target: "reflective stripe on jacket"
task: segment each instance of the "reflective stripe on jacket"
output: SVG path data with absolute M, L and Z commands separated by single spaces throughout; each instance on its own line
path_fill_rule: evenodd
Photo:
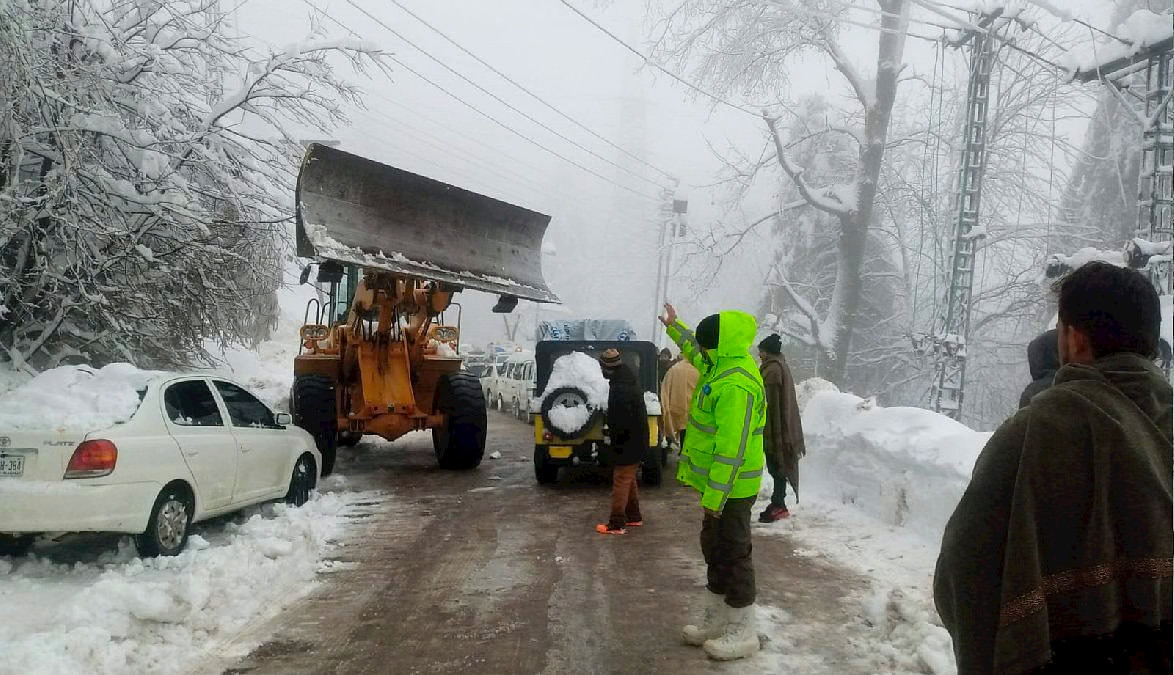
M 749 353 L 757 328 L 753 317 L 743 312 L 729 311 L 720 313 L 718 348 L 708 352 L 700 347 L 693 332 L 680 321 L 668 327 L 667 333 L 681 349 L 682 355 L 696 367 L 701 374 L 690 405 L 688 429 L 677 473 L 678 480 L 702 492 L 702 507 L 721 512 L 727 499 L 749 497 L 758 494 L 764 465 L 763 438 L 766 410 L 765 392 L 758 367 Z

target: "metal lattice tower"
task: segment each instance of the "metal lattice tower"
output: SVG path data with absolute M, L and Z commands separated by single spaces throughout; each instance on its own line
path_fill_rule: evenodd
M 966 342 L 969 329 L 977 242 L 983 235 L 978 227 L 983 178 L 986 166 L 986 130 L 989 102 L 989 90 L 996 40 L 985 32 L 972 31 L 965 38 L 971 41 L 970 67 L 964 135 L 964 145 L 960 161 L 953 249 L 945 310 L 931 339 L 934 362 L 934 375 L 931 399 L 934 410 L 955 419 L 961 417 L 967 352 Z M 990 27 L 1000 13 L 985 14 L 979 24 L 984 29 Z
M 1138 238 L 1154 244 L 1170 243 L 1174 234 L 1174 106 L 1167 99 L 1174 86 L 1174 49 L 1167 43 L 1165 49 L 1149 56 L 1146 69 L 1145 109 L 1147 118 L 1156 122 L 1143 130 L 1139 184 Z M 1172 290 L 1171 264 L 1167 262 L 1160 264 L 1150 264 L 1150 271 L 1160 292 L 1170 294 Z M 1164 104 L 1164 110 L 1158 110 Z

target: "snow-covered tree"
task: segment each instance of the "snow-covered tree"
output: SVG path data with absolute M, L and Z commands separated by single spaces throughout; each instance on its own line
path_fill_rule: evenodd
M 230 36 L 217 0 L 0 0 L 0 187 L 0 357 L 23 369 L 38 369 L 72 361 L 128 360 L 146 366 L 175 366 L 209 358 L 203 347 L 208 338 L 224 344 L 253 341 L 270 326 L 282 261 L 281 239 L 289 221 L 299 148 L 291 129 L 327 129 L 343 120 L 342 105 L 359 100 L 357 90 L 337 77 L 330 57 L 341 57 L 357 67 L 379 62 L 377 50 L 357 43 L 328 40 L 319 34 L 283 50 L 260 55 Z
M 821 312 L 783 274 L 777 279 L 803 318 L 804 340 L 826 352 L 827 358 L 822 374 L 831 381 L 842 384 L 852 338 L 857 326 L 864 286 L 864 261 L 869 230 L 875 223 L 876 197 L 899 78 L 909 18 L 911 0 L 875 0 L 879 27 L 875 64 L 865 71 L 850 59 L 840 44 L 849 9 L 842 3 L 823 0 L 688 0 L 669 13 L 664 22 L 660 53 L 676 59 L 679 66 L 692 67 L 695 77 L 722 97 L 735 95 L 782 101 L 789 69 L 805 57 L 823 58 L 834 68 L 853 103 L 856 128 L 826 128 L 820 133 L 847 134 L 855 144 L 851 179 L 836 184 L 820 184 L 807 178 L 808 167 L 798 164 L 789 148 L 800 139 L 790 119 L 773 109 L 763 111 L 762 122 L 775 148 L 771 158 L 807 204 L 833 218 L 837 229 L 836 283 L 826 310 Z

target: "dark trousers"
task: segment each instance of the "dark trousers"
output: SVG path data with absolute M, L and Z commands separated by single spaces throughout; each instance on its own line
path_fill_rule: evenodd
M 785 499 L 787 490 L 787 480 L 784 466 L 781 458 L 773 459 L 768 455 L 766 462 L 768 471 L 773 480 L 773 490 L 771 500 L 771 504 L 786 509 Z
M 707 587 L 709 591 L 724 596 L 729 607 L 740 608 L 753 604 L 756 596 L 756 589 L 752 557 L 751 526 L 751 510 L 757 497 L 752 496 L 746 498 L 728 499 L 720 518 L 705 517 L 700 536 L 701 549 L 707 565 Z
M 640 510 L 637 482 L 637 471 L 639 464 L 613 466 L 613 482 L 611 500 L 611 508 L 608 526 L 613 529 L 624 527 L 625 523 L 641 521 L 642 517 Z

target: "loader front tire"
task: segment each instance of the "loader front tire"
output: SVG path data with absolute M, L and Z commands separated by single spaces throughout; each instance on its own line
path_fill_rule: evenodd
M 321 475 L 326 476 L 332 473 L 337 451 L 338 437 L 335 383 L 331 378 L 315 375 L 304 375 L 296 378 L 291 391 L 291 406 L 295 425 L 309 432 L 314 438 L 316 446 L 322 457 Z
M 485 398 L 478 380 L 467 373 L 458 372 L 442 375 L 437 386 L 435 410 L 446 418 L 442 427 L 433 428 L 433 440 L 439 466 L 443 469 L 456 470 L 469 470 L 477 467 L 482 462 L 486 442 L 487 418 Z

